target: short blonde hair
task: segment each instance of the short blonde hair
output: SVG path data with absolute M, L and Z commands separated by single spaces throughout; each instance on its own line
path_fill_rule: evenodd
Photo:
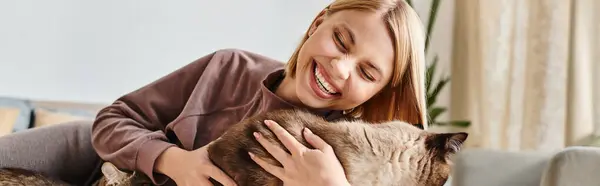
M 323 10 L 322 14 L 329 15 L 344 10 L 355 10 L 379 12 L 384 12 L 383 16 L 383 20 L 388 27 L 389 33 L 393 40 L 394 50 L 394 66 L 392 79 L 380 92 L 358 107 L 348 111 L 347 114 L 371 122 L 381 122 L 393 120 L 400 120 L 415 124 L 421 124 L 427 130 L 427 119 L 425 91 L 425 55 L 424 51 L 425 35 L 422 23 L 416 12 L 403 0 L 336 0 Z M 297 60 L 300 49 L 309 36 L 307 32 L 286 65 L 285 73 L 294 78 L 297 64 Z M 311 24 L 315 24 L 319 16 L 317 16 Z

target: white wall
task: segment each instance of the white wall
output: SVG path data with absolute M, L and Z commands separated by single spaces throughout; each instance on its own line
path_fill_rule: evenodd
M 141 1 L 119 1 L 115 0 L 93 1 L 65 0 L 42 1 L 26 0 L 2 0 L 0 4 L 0 96 L 11 96 L 36 99 L 95 102 L 111 102 L 119 96 L 146 84 L 204 55 L 221 48 L 240 48 L 263 54 L 280 60 L 285 61 L 314 17 L 331 0 L 302 0 L 292 1 L 268 0 L 172 1 L 149 0 Z M 446 19 L 440 17 L 432 48 L 448 59 L 450 28 Z M 417 8 L 423 16 L 427 12 L 429 1 L 418 1 Z M 448 8 L 452 1 L 445 0 L 442 11 L 447 13 Z
M 453 39 L 454 12 L 455 0 L 442 0 L 438 11 L 436 20 L 431 37 L 430 50 L 428 54 L 428 62 L 431 62 L 435 54 L 438 54 L 439 59 L 434 79 L 434 83 L 443 76 L 451 76 L 451 66 L 452 50 L 451 50 Z M 412 0 L 426 28 L 427 21 L 429 17 L 429 12 L 431 4 L 431 0 Z M 452 81 L 450 81 L 440 93 L 435 104 L 437 106 L 442 106 L 447 107 L 451 104 L 450 93 L 450 88 Z M 438 121 L 445 121 L 449 119 L 451 109 L 439 116 Z

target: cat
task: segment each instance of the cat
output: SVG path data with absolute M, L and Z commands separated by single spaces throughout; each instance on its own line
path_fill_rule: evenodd
M 41 173 L 20 168 L 5 167 L 0 169 L 0 185 L 3 186 L 70 186 L 70 184 L 57 179 L 52 178 L 46 175 Z
M 311 149 L 313 147 L 303 139 L 302 132 L 304 127 L 308 128 L 331 146 L 345 171 L 346 177 L 351 185 L 394 186 L 398 185 L 409 186 L 429 186 L 444 185 L 450 173 L 452 163 L 450 159 L 453 154 L 457 153 L 468 136 L 465 132 L 449 133 L 435 133 L 423 130 L 412 125 L 401 121 L 394 121 L 378 123 L 370 123 L 359 120 L 344 120 L 329 122 L 320 117 L 305 111 L 297 110 L 281 110 L 269 112 L 245 119 L 239 123 L 231 126 L 223 135 L 209 144 L 207 149 L 211 161 L 234 179 L 239 186 L 246 186 L 283 185 L 281 181 L 264 170 L 251 160 L 247 152 L 249 151 L 273 164 L 280 165 L 255 139 L 252 133 L 258 131 L 267 139 L 285 149 L 270 130 L 264 124 L 264 120 L 268 119 L 276 122 L 284 128 L 301 143 Z M 150 180 L 142 174 L 134 171 L 120 170 L 109 162 L 104 162 L 102 169 L 103 177 L 96 182 L 96 186 L 117 186 L 152 185 Z M 214 185 L 220 185 L 215 181 L 211 179 Z
M 318 116 L 302 110 L 277 110 L 246 119 L 237 124 L 232 126 L 220 137 L 210 144 L 207 150 L 212 161 L 232 178 L 241 186 L 283 185 L 281 181 L 258 166 L 248 155 L 248 151 L 273 164 L 281 166 L 256 140 L 253 136 L 253 132 L 258 131 L 267 139 L 285 149 L 264 123 L 266 119 L 274 121 L 280 125 L 305 146 L 312 148 L 310 144 L 304 140 L 302 133 L 304 126 L 321 138 L 331 146 L 345 171 L 346 177 L 351 185 L 392 186 L 400 185 L 407 186 L 429 186 L 444 185 L 450 173 L 451 165 L 451 155 L 457 153 L 468 136 L 466 132 L 448 133 L 434 133 L 420 129 L 413 125 L 400 121 L 394 121 L 378 123 L 369 123 L 357 119 L 329 122 Z
M 74 186 L 74 185 L 62 181 L 58 179 L 36 171 L 33 171 L 21 168 L 6 167 L 4 168 L 0 168 L 0 186 Z M 116 166 L 109 162 L 104 162 L 101 167 L 102 177 L 94 182 L 91 186 L 149 186 L 153 185 L 152 181 L 146 176 L 137 172 L 126 171 L 118 169 Z
M 130 171 L 122 170 L 118 168 L 110 162 L 105 162 L 102 164 L 101 171 L 103 176 L 91 186 L 154 186 L 153 182 L 144 174 L 136 171 Z

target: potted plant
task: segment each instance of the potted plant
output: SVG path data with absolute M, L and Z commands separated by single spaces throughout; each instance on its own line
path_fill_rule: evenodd
M 447 107 L 437 106 L 434 105 L 438 96 L 441 91 L 450 80 L 450 76 L 442 77 L 436 81 L 434 81 L 434 75 L 436 71 L 436 67 L 439 59 L 436 53 L 431 63 L 427 66 L 426 73 L 426 93 L 427 111 L 429 118 L 429 126 L 445 126 L 452 127 L 465 128 L 470 126 L 470 121 L 463 120 L 447 121 L 437 121 L 438 117 L 443 113 L 447 111 Z M 437 13 L 441 0 L 432 0 L 431 8 L 426 30 L 425 53 L 428 54 L 431 35 L 434 25 L 436 19 Z M 411 6 L 413 6 L 411 0 L 405 0 Z

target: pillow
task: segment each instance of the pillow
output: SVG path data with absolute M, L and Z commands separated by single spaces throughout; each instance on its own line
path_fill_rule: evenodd
M 0 119 L 0 128 L 3 128 L 3 130 L 7 130 L 12 132 L 16 132 L 28 129 L 31 125 L 32 107 L 29 101 L 16 98 L 0 97 L 0 109 L 2 109 Z
M 33 127 L 39 127 L 63 123 L 72 121 L 83 120 L 94 120 L 94 115 L 90 113 L 83 112 L 72 112 L 66 111 L 56 110 L 41 108 L 34 108 L 34 114 Z
M 2 136 L 13 133 L 14 127 L 17 122 L 19 118 L 20 110 L 15 108 L 1 108 L 0 106 L 0 136 Z

